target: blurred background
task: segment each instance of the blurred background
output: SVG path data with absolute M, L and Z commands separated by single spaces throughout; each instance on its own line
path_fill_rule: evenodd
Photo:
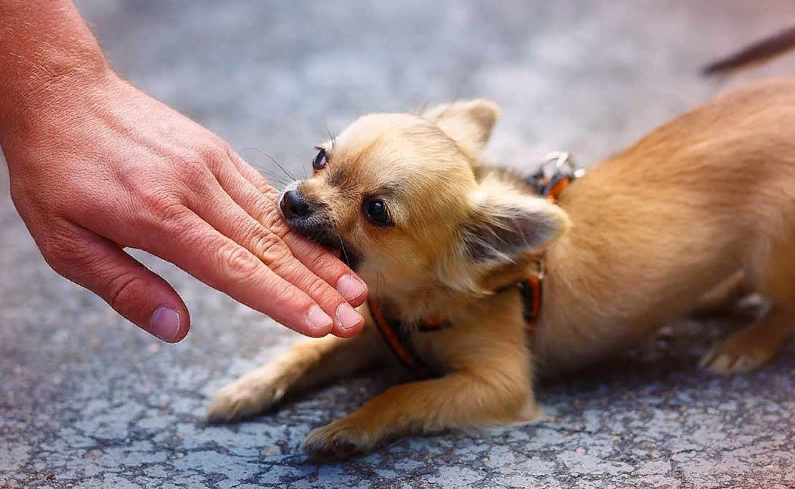
M 398 2 L 371 2 L 350 0 L 275 2 L 271 1 L 83 0 L 76 2 L 91 23 L 113 65 L 133 83 L 220 134 L 254 164 L 271 169 L 272 163 L 248 147 L 264 150 L 290 169 L 310 162 L 313 144 L 326 136 L 326 129 L 339 132 L 358 115 L 372 111 L 406 111 L 425 103 L 472 97 L 489 97 L 500 103 L 505 111 L 493 141 L 491 152 L 508 163 L 526 166 L 550 149 L 564 148 L 578 154 L 585 164 L 621 147 L 668 118 L 700 102 L 727 84 L 703 80 L 696 75 L 705 62 L 788 25 L 795 8 L 782 0 L 740 1 L 564 1 L 558 2 L 522 1 L 405 0 Z M 784 57 L 731 83 L 787 72 L 795 57 Z
M 696 371 L 697 358 L 724 329 L 742 326 L 743 318 L 674 325 L 677 334 L 665 336 L 613 363 L 539 390 L 551 420 L 539 426 L 403 440 L 366 458 L 318 467 L 304 460 L 298 448 L 308 429 L 348 412 L 384 387 L 381 373 L 324 390 L 248 424 L 209 428 L 202 423 L 208 399 L 215 390 L 296 340 L 297 336 L 170 266 L 139 253 L 135 255 L 170 281 L 186 300 L 194 323 L 189 337 L 178 345 L 163 345 L 119 318 L 101 300 L 54 274 L 43 261 L 8 197 L 8 176 L 0 169 L 0 487 L 734 487 L 794 487 L 795 471 L 791 345 L 773 365 L 747 376 L 719 380 Z M 487 152 L 500 163 L 531 171 L 547 151 L 568 150 L 583 165 L 592 164 L 681 112 L 730 87 L 777 75 L 795 75 L 795 53 L 726 80 L 705 80 L 697 74 L 703 64 L 795 23 L 795 4 L 778 0 L 554 1 L 403 0 L 399 2 L 330 1 L 81 0 L 77 2 L 114 67 L 136 86 L 216 132 L 262 173 L 284 177 L 265 152 L 294 174 L 310 164 L 313 145 L 368 111 L 409 111 L 424 104 L 474 97 L 492 98 L 504 109 Z

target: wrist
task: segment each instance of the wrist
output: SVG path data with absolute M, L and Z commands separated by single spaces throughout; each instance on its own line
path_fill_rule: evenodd
M 108 79 L 112 72 L 102 53 L 98 44 L 70 0 L 4 0 L 0 5 L 0 45 L 4 47 L 0 52 L 0 145 L 4 145 L 8 140 L 26 129 L 44 111 L 57 115 L 60 106 L 72 99 L 84 95 L 87 88 Z
M 13 142 L 27 139 L 35 135 L 46 136 L 40 132 L 55 120 L 67 121 L 74 116 L 74 108 L 82 104 L 87 107 L 90 101 L 102 87 L 121 80 L 109 68 L 89 71 L 76 66 L 73 69 L 64 68 L 58 71 L 53 71 L 49 76 L 40 78 L 22 90 L 10 95 L 12 103 L 6 106 L 0 105 L 0 146 L 4 149 Z

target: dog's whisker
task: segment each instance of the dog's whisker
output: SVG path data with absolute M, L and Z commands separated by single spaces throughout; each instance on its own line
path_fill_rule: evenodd
M 290 182 L 271 174 L 264 173 L 270 185 L 277 189 L 277 190 L 281 190 L 285 188 Z
M 270 180 L 274 180 L 283 187 L 289 183 L 297 179 L 270 155 L 266 152 L 254 147 L 248 147 L 240 150 L 241 156 L 244 151 L 250 150 L 255 151 L 269 158 L 289 179 L 285 181 L 282 177 L 271 172 L 265 167 L 258 164 L 248 163 L 259 172 L 266 175 Z
M 307 173 L 306 166 L 300 156 L 296 153 L 292 153 L 297 159 L 299 163 L 301 169 L 303 173 L 304 177 L 305 180 L 309 178 Z
M 280 190 L 291 182 L 287 180 L 282 176 L 255 165 L 250 165 L 261 175 L 266 178 L 269 184 Z
M 252 147 L 250 148 L 245 148 L 244 150 L 250 149 L 258 152 L 265 156 L 269 159 L 291 179 L 291 181 L 295 181 L 296 179 L 285 167 L 278 163 L 271 155 L 264 151 Z
M 293 175 L 284 167 L 280 164 L 270 155 L 266 153 L 263 153 L 275 164 L 276 164 L 279 169 L 280 169 L 293 181 L 297 180 L 294 175 Z
M 285 184 L 291 182 L 285 179 L 282 175 L 277 174 L 267 169 L 263 168 L 256 168 L 260 173 L 266 176 L 271 180 L 274 180 L 278 182 Z
M 350 264 L 350 262 L 349 258 L 345 249 L 344 242 L 341 237 L 337 236 L 338 239 L 340 244 L 341 252 L 346 264 Z M 350 282 L 349 280 L 348 287 L 349 288 L 350 286 Z M 346 289 L 345 293 L 346 292 L 347 292 L 347 287 Z M 343 293 L 344 296 L 346 294 L 344 293 Z
M 327 133 L 332 146 L 333 148 L 336 144 L 336 139 L 337 137 L 329 128 L 326 120 L 324 116 L 323 121 L 324 127 Z

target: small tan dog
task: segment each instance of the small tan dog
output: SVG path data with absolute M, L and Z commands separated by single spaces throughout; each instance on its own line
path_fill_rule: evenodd
M 556 206 L 523 176 L 487 165 L 480 156 L 499 114 L 495 103 L 478 100 L 436 107 L 421 114 L 374 114 L 361 117 L 334 139 L 319 146 L 312 178 L 291 185 L 283 195 L 282 211 L 293 229 L 322 244 L 344 250 L 345 257 L 369 286 L 370 300 L 360 309 L 369 322 L 363 332 L 352 340 L 332 337 L 302 341 L 268 364 L 220 390 L 210 406 L 210 420 L 223 421 L 258 413 L 280 401 L 286 393 L 318 386 L 335 378 L 396 361 L 390 345 L 404 365 L 429 377 L 393 386 L 348 416 L 311 431 L 303 446 L 312 454 L 342 456 L 369 450 L 387 438 L 454 427 L 487 426 L 533 421 L 540 415 L 533 392 L 533 379 L 578 368 L 633 345 L 668 322 L 704 306 L 734 301 L 751 291 L 763 295 L 773 305 L 762 319 L 714 346 L 701 363 L 705 369 L 722 374 L 748 371 L 769 361 L 795 328 L 795 80 L 769 81 L 727 93 L 664 124 L 627 149 L 595 165 L 563 191 Z M 527 290 L 527 278 L 544 283 L 539 309 L 537 289 Z

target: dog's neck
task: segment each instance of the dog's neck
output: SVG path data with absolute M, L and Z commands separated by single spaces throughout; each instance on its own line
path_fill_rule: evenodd
M 368 282 L 369 292 L 371 299 L 387 306 L 397 320 L 409 327 L 422 324 L 430 318 L 442 318 L 452 324 L 478 315 L 478 311 L 487 307 L 497 293 L 530 277 L 540 277 L 542 273 L 541 255 L 529 255 L 525 260 L 492 272 L 479 280 L 477 288 L 464 288 L 456 286 L 457 282 L 440 279 L 427 279 L 413 284 L 367 281 L 367 274 L 363 274 L 363 278 Z
M 369 280 L 364 272 L 362 277 L 368 284 L 369 294 L 372 299 L 383 304 L 388 304 L 389 308 L 397 317 L 402 324 L 409 325 L 416 325 L 431 317 L 440 316 L 452 319 L 459 316 L 463 310 L 468 309 L 478 299 L 436 280 L 428 279 L 422 282 L 409 284 L 403 283 L 392 283 L 379 279 Z

